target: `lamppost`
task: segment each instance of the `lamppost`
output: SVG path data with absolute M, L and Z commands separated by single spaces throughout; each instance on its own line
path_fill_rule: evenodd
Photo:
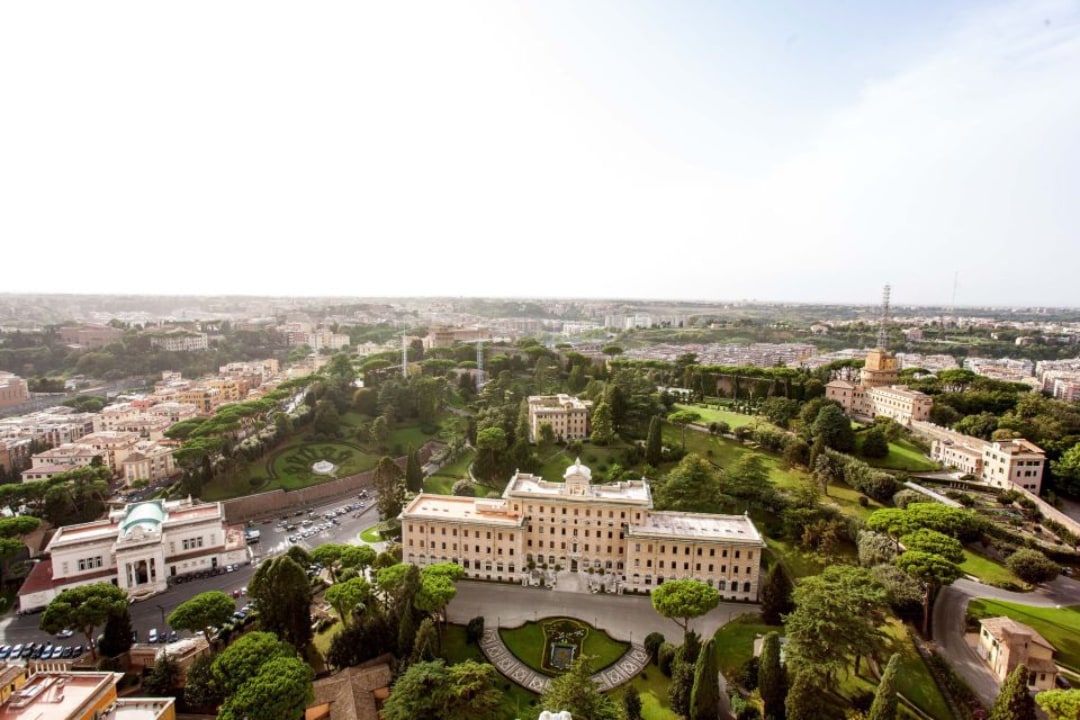
M 161 616 L 161 623 L 163 627 L 166 625 L 165 614 L 165 608 L 159 604 L 155 606 L 160 610 Z

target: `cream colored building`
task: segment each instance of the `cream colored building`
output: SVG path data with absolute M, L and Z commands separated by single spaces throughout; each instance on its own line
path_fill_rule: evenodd
M 527 400 L 530 442 L 537 442 L 542 436 L 541 427 L 546 424 L 550 426 L 555 437 L 563 441 L 587 439 L 590 431 L 589 421 L 593 403 L 564 394 L 551 396 L 529 396 Z
M 719 589 L 725 599 L 755 601 L 758 596 L 763 539 L 749 517 L 654 511 L 648 480 L 593 484 L 589 468 L 577 462 L 566 470 L 563 482 L 551 482 L 530 474 L 518 472 L 510 480 L 500 500 L 421 494 L 409 503 L 401 515 L 404 561 L 420 565 L 452 561 L 462 566 L 468 578 L 520 582 L 525 570 L 539 567 L 579 572 L 588 570 L 617 578 L 625 590 L 646 592 L 670 579 L 694 578 Z
M 1021 664 L 1026 665 L 1031 674 L 1028 685 L 1037 690 L 1053 690 L 1058 670 L 1053 658 L 1055 648 L 1033 628 L 1006 617 L 981 619 L 977 650 L 978 654 L 988 665 L 999 683 L 1003 683 L 1010 673 Z
M 221 503 L 196 504 L 189 501 L 168 501 L 155 500 L 131 504 L 111 512 L 107 519 L 63 527 L 57 530 L 46 548 L 48 558 L 35 565 L 19 590 L 20 608 L 26 610 L 45 606 L 64 589 L 94 582 L 112 582 L 133 597 L 140 599 L 163 591 L 168 587 L 166 578 L 248 561 L 249 555 L 242 528 L 227 525 Z
M 181 329 L 176 329 L 165 332 L 151 333 L 150 340 L 152 346 L 168 352 L 194 352 L 208 349 L 208 334 Z
M 123 463 L 141 439 L 137 433 L 116 431 L 102 431 L 84 435 L 75 443 L 68 443 L 31 456 L 32 466 L 28 471 L 30 479 L 39 479 L 77 467 L 90 465 L 95 457 L 100 457 L 104 466 L 108 468 L 115 478 L 123 473 Z
M 0 408 L 12 406 L 21 404 L 29 400 L 28 384 L 27 381 L 9 372 L 0 371 Z
M 173 448 L 153 442 L 144 442 L 137 443 L 133 450 L 125 459 L 122 464 L 122 472 L 125 485 L 130 486 L 135 482 L 142 481 L 152 483 L 172 477 L 177 472 L 173 455 Z
M 118 697 L 117 687 L 124 673 L 89 671 L 65 671 L 34 671 L 15 692 L 0 705 L 0 720 L 176 720 L 175 698 Z
M 876 349 L 868 352 L 865 365 L 861 372 L 858 384 L 837 378 L 825 386 L 825 398 L 836 402 L 851 416 L 869 418 L 888 417 L 903 425 L 928 420 L 933 402 L 929 395 L 896 384 L 899 371 L 899 361 L 885 350 Z
M 924 425 L 917 428 L 919 432 L 932 438 L 930 457 L 945 466 L 974 477 L 981 483 L 1000 488 L 1019 487 L 1038 495 L 1041 490 L 1041 484 L 1046 460 L 1044 451 L 1029 441 L 1022 439 L 987 441 L 935 426 Z

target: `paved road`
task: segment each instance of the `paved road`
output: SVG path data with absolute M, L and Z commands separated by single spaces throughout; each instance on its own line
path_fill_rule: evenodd
M 988 598 L 1009 601 L 1028 605 L 1049 607 L 1080 604 L 1080 582 L 1065 577 L 1061 577 L 1028 593 L 1011 592 L 966 579 L 959 580 L 942 590 L 935 604 L 933 615 L 936 642 L 941 653 L 950 663 L 958 674 L 968 683 L 985 704 L 990 705 L 998 693 L 998 683 L 984 663 L 967 643 L 964 637 L 966 608 L 970 600 L 976 598 Z
M 166 626 L 164 619 L 175 607 L 202 592 L 218 590 L 230 593 L 248 585 L 258 564 L 262 559 L 285 552 L 290 545 L 287 539 L 288 534 L 275 525 L 280 516 L 274 516 L 272 524 L 254 524 L 261 532 L 260 543 L 252 546 L 253 560 L 251 564 L 239 567 L 236 571 L 172 586 L 165 592 L 129 607 L 133 627 L 143 639 L 152 627 L 160 630 Z M 309 551 L 320 544 L 358 542 L 358 533 L 377 522 L 377 514 L 371 500 L 356 519 L 349 513 L 339 516 L 340 524 L 298 543 Z M 0 620 L 0 644 L 57 641 L 51 636 L 38 629 L 40 614 L 23 616 L 10 615 Z M 315 523 L 322 522 L 321 512 L 344 505 L 345 500 L 315 508 Z M 78 634 L 63 642 L 67 644 L 85 644 L 85 638 Z M 289 520 L 298 523 L 308 515 L 296 516 L 289 512 Z M 237 600 L 238 608 L 248 601 L 242 597 Z
M 561 592 L 557 589 L 531 588 L 515 585 L 469 581 L 460 581 L 455 599 L 448 608 L 448 619 L 452 622 L 465 624 L 471 618 L 483 615 L 487 627 L 517 627 L 525 622 L 552 616 L 567 616 L 583 620 L 607 632 L 616 639 L 641 643 L 649 632 L 659 632 L 677 642 L 681 641 L 681 628 L 673 621 L 657 615 L 647 596 Z M 712 635 L 718 628 L 740 614 L 758 612 L 759 605 L 741 603 L 722 603 L 708 615 L 691 621 L 691 627 L 704 637 Z

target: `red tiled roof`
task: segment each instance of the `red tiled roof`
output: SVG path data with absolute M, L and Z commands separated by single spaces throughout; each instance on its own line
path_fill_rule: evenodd
M 46 590 L 54 586 L 54 582 L 52 576 L 52 559 L 45 559 L 35 564 L 33 568 L 21 586 L 18 594 L 21 596 Z

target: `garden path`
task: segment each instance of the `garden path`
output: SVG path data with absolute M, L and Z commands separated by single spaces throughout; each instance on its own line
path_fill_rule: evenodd
M 550 684 L 551 678 L 527 666 L 515 657 L 501 640 L 497 629 L 487 628 L 484 632 L 479 645 L 487 660 L 497 668 L 501 674 L 526 689 L 541 695 Z M 591 677 L 601 691 L 605 692 L 631 680 L 645 668 L 650 660 L 642 645 L 632 644 L 630 649 L 619 658 L 616 662 Z

